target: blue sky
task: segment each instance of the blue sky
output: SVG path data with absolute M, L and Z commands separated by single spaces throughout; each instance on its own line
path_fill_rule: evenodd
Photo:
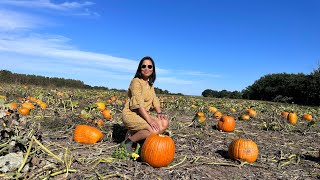
M 64 0 L 0 0 L 0 69 L 5 69 L 17 73 L 33 74 L 51 77 L 58 77 L 76 79 L 93 86 L 102 86 L 119 89 L 127 89 L 141 58 L 147 55 L 152 56 L 156 63 L 157 79 L 154 86 L 175 93 L 182 93 L 186 95 L 200 95 L 205 89 L 236 91 L 240 91 L 251 85 L 262 76 L 273 73 L 303 73 L 308 74 L 318 67 L 320 60 L 320 0 L 314 0 L 171 0 L 137 0 L 133 1 L 113 0 L 88 0 L 84 1 Z

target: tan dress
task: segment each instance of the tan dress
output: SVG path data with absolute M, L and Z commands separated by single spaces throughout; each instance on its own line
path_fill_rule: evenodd
M 146 129 L 149 125 L 146 120 L 139 115 L 138 107 L 139 108 L 144 106 L 147 111 L 151 110 L 149 109 L 155 107 L 160 107 L 160 103 L 158 97 L 157 99 L 155 92 L 154 87 L 152 84 L 151 88 L 143 79 L 135 78 L 131 81 L 130 85 L 128 95 L 130 99 L 129 100 L 125 105 L 125 106 L 122 113 L 122 119 L 124 124 L 127 129 L 134 131 L 138 131 L 144 129 Z M 157 118 L 155 117 L 151 117 L 155 119 Z

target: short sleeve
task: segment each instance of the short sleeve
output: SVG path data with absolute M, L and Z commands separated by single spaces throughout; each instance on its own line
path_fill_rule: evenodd
M 129 107 L 131 109 L 137 109 L 141 107 L 144 107 L 144 102 L 142 94 L 143 88 L 141 83 L 140 82 L 138 78 L 135 78 L 131 81 L 129 89 L 130 90 L 131 98 L 130 96 Z
M 158 98 L 155 93 L 154 87 L 152 85 L 153 95 L 153 100 L 152 104 L 153 102 L 153 107 L 160 107 L 160 102 Z

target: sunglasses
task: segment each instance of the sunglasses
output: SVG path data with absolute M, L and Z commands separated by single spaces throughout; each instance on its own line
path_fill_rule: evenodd
M 149 68 L 147 69 L 152 69 L 154 67 L 151 65 L 142 65 L 141 68 L 144 69 L 147 67 Z

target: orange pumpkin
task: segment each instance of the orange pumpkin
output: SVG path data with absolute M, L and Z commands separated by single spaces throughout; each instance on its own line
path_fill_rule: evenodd
M 114 102 L 115 101 L 117 100 L 117 97 L 113 96 L 109 99 Z
M 251 109 L 248 109 L 247 111 L 248 115 L 252 118 L 256 117 L 257 114 L 255 110 Z
M 103 133 L 98 129 L 94 127 L 87 125 L 77 125 L 74 131 L 73 140 L 74 140 L 79 143 L 84 144 L 94 144 L 103 138 Z
M 257 144 L 253 141 L 248 139 L 234 139 L 229 145 L 228 150 L 228 154 L 231 159 L 236 160 L 241 160 L 246 161 L 250 163 L 255 162 L 258 156 L 258 148 Z
M 28 108 L 24 107 L 20 107 L 18 110 L 18 113 L 22 115 L 29 115 L 30 114 L 30 110 Z
M 112 118 L 112 116 L 109 109 L 106 109 L 102 111 L 102 114 L 104 118 L 108 120 Z
M 17 109 L 18 106 L 16 105 L 18 104 L 13 102 L 9 104 L 10 108 L 13 109 Z
M 283 112 L 281 112 L 281 116 L 285 118 L 287 118 L 287 117 L 289 113 L 285 111 Z
M 208 110 L 213 113 L 215 113 L 217 110 L 217 108 L 215 107 L 209 106 Z
M 287 121 L 289 123 L 294 125 L 297 123 L 298 117 L 297 119 L 297 114 L 295 112 L 291 112 L 288 114 Z
M 42 102 L 43 104 L 43 101 L 39 99 L 38 99 L 35 101 L 39 106 Z
M 305 114 L 303 115 L 303 119 L 304 119 L 308 121 L 312 121 L 313 119 L 313 118 L 311 114 Z
M 94 119 L 94 124 L 98 126 L 99 127 L 105 126 L 104 125 L 104 121 L 101 119 L 96 119 L 95 121 Z
M 29 102 L 24 102 L 26 103 L 21 104 L 22 107 L 27 108 L 30 110 L 30 109 L 34 109 L 35 107 L 33 103 Z
M 245 120 L 250 120 L 250 116 L 247 114 L 242 114 L 240 117 L 240 119 Z
M 222 115 L 223 115 L 220 111 L 216 111 L 213 115 L 214 118 L 217 119 L 221 119 Z
M 217 127 L 217 129 L 225 132 L 230 132 L 234 131 L 235 127 L 235 119 L 231 116 L 222 116 L 218 122 Z
M 28 95 L 27 99 L 33 102 L 35 102 L 37 99 L 35 97 L 29 96 Z
M 199 117 L 204 117 L 204 113 L 202 112 L 198 112 L 197 115 Z
M 47 108 L 47 104 L 43 102 L 42 102 L 38 105 L 42 108 L 40 109 L 46 109 Z
M 175 152 L 175 144 L 171 137 L 170 137 L 166 135 L 156 134 L 154 133 L 148 136 L 143 144 L 141 151 L 141 157 L 142 161 L 146 162 L 152 166 L 157 168 L 160 167 L 164 167 L 168 165 L 174 160 Z

